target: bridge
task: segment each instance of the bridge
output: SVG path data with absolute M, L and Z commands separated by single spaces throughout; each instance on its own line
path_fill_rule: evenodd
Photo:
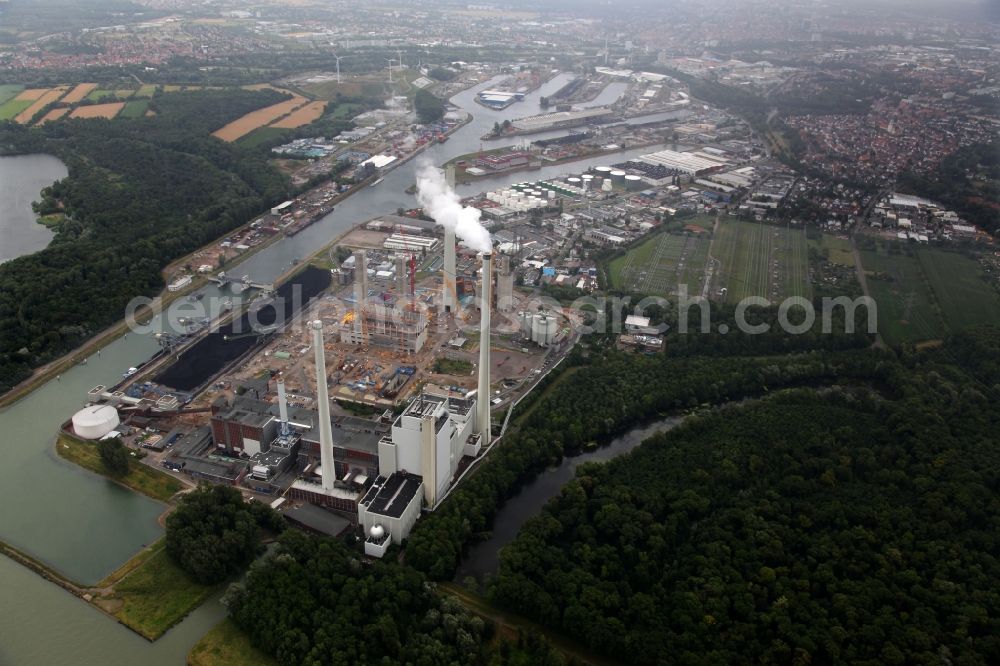
M 221 287 L 229 285 L 233 293 L 240 293 L 247 289 L 256 289 L 265 292 L 270 292 L 274 291 L 274 283 L 254 282 L 249 275 L 245 275 L 238 277 L 230 275 L 223 271 L 214 276 L 207 278 Z

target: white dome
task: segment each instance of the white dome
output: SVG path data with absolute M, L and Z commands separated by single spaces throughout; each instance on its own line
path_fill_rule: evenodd
M 86 439 L 99 439 L 113 430 L 121 423 L 117 411 L 112 405 L 91 405 L 77 412 L 72 418 L 73 431 L 80 437 Z
M 376 524 L 371 527 L 369 531 L 370 537 L 375 540 L 380 540 L 384 537 L 385 531 L 384 527 L 380 524 Z

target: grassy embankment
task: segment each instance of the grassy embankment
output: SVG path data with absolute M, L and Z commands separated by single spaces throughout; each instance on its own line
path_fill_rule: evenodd
M 228 666 L 232 665 L 249 666 L 275 666 L 279 662 L 252 646 L 249 639 L 230 619 L 226 619 L 213 628 L 192 647 L 187 657 L 187 665 L 192 666 Z
M 122 568 L 103 582 L 113 581 L 111 585 L 101 590 L 93 602 L 111 614 L 129 628 L 151 641 L 158 639 L 169 629 L 198 607 L 221 587 L 216 585 L 203 585 L 195 582 L 170 559 L 165 550 L 164 541 L 160 540 L 140 553 Z
M 62 433 L 56 443 L 56 450 L 59 456 L 88 470 L 107 477 L 114 481 L 123 485 L 130 489 L 162 502 L 166 502 L 185 486 L 181 481 L 170 475 L 134 460 L 130 462 L 129 472 L 121 477 L 113 477 L 109 475 L 100 458 L 97 447 L 94 443 L 83 441 Z

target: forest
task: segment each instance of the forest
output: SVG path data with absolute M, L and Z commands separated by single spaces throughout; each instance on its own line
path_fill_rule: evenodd
M 70 120 L 29 129 L 10 122 L 0 124 L 0 154 L 49 153 L 65 161 L 70 175 L 44 191 L 41 206 L 66 213 L 51 244 L 42 251 L 0 264 L 0 393 L 28 376 L 33 368 L 56 358 L 121 318 L 126 302 L 139 295 L 153 296 L 163 288 L 162 267 L 242 224 L 289 193 L 288 181 L 268 164 L 264 152 L 244 150 L 211 137 L 209 133 L 245 113 L 286 98 L 273 90 L 205 90 L 157 96 L 150 103 L 155 117 Z
M 993 328 L 962 333 L 941 348 L 878 361 L 887 367 L 879 382 L 825 389 L 796 388 L 735 408 L 716 410 L 648 440 L 633 452 L 605 464 L 587 464 L 501 554 L 500 570 L 489 591 L 493 601 L 571 636 L 608 655 L 628 654 L 633 663 L 927 663 L 988 664 L 1000 653 L 1000 498 L 1000 453 L 997 449 L 1000 415 L 993 406 L 1000 395 L 1000 330 Z
M 436 594 L 419 572 L 391 561 L 364 562 L 357 553 L 336 539 L 312 537 L 293 529 L 282 534 L 276 548 L 252 566 L 243 582 L 231 586 L 223 599 L 233 619 L 259 649 L 276 657 L 281 664 L 339 665 L 368 664 L 412 664 L 416 666 L 438 666 L 442 664 L 552 666 L 564 663 L 562 656 L 542 640 L 528 636 L 516 642 L 496 638 L 493 625 L 469 613 L 453 599 Z
M 641 356 L 610 350 L 584 352 L 577 348 L 567 360 L 561 374 L 536 389 L 538 397 L 515 418 L 513 430 L 505 436 L 503 443 L 440 507 L 417 523 L 406 544 L 406 562 L 435 579 L 451 579 L 465 550 L 474 541 L 488 537 L 492 521 L 499 507 L 545 468 L 592 442 L 604 441 L 639 422 L 693 408 L 764 394 L 781 387 L 831 384 L 850 381 L 875 381 L 892 385 L 895 368 L 875 351 L 825 352 L 765 357 L 672 357 L 668 355 Z

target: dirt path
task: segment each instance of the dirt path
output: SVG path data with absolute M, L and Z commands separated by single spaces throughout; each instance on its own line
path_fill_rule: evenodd
M 852 251 L 855 263 L 857 276 L 864 295 L 866 297 L 874 300 L 871 296 L 867 282 L 865 273 L 861 259 L 860 253 L 855 242 L 854 237 L 852 233 L 851 240 Z M 874 347 L 881 349 L 886 349 L 888 348 L 883 339 L 880 332 L 876 329 Z

